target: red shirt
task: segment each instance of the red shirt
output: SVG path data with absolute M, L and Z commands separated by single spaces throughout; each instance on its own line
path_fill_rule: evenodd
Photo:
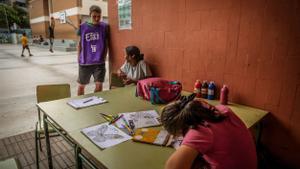
M 213 123 L 207 122 L 208 126 L 199 125 L 197 129 L 190 129 L 185 136 L 182 144 L 190 147 L 198 151 L 203 157 L 210 165 L 212 169 L 257 169 L 257 164 L 256 151 L 254 141 L 249 131 L 244 124 L 230 109 L 225 106 L 220 105 L 216 107 L 220 112 L 226 113 L 227 117 L 221 122 Z

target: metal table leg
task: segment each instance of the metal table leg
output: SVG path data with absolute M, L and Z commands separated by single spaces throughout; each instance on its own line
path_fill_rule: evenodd
M 50 143 L 49 133 L 48 128 L 48 124 L 46 118 L 47 120 L 47 115 L 45 114 L 43 115 L 44 129 L 45 134 L 46 146 L 47 156 L 49 169 L 53 169 L 52 159 Z
M 81 148 L 80 147 L 76 145 L 75 148 L 75 153 L 76 165 L 76 169 L 82 169 L 82 161 L 79 155 L 81 152 Z

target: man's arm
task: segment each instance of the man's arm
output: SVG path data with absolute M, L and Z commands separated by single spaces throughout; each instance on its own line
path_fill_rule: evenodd
M 77 55 L 78 59 L 77 57 L 78 61 L 79 63 L 79 61 L 81 50 L 81 36 L 78 36 L 77 39 Z
M 189 169 L 191 168 L 194 161 L 198 155 L 199 153 L 194 149 L 190 147 L 185 145 L 182 145 L 170 156 L 165 165 L 165 169 Z
M 109 46 L 110 40 L 109 25 L 107 25 L 106 32 L 106 36 L 105 43 L 106 45 L 104 51 L 104 55 L 102 56 L 105 56 L 105 60 L 106 60 L 107 54 L 110 47 Z

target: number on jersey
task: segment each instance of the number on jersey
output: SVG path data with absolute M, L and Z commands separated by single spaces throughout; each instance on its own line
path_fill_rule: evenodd
M 95 53 L 96 51 L 96 45 L 91 45 L 92 52 Z

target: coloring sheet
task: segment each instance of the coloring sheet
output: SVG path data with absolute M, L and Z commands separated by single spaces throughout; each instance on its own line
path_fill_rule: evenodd
M 134 127 L 135 129 L 139 128 L 155 126 L 159 126 L 161 124 L 159 118 L 160 118 L 158 114 L 155 110 L 148 110 L 144 111 L 134 112 L 120 113 L 123 114 L 123 120 L 118 120 L 116 123 L 117 126 L 121 128 L 122 128 L 122 124 L 124 124 L 124 120 L 126 121 L 125 123 L 130 124 L 130 122 L 132 122 L 134 123 Z
M 132 137 L 126 134 L 122 131 L 113 125 L 109 125 L 108 123 L 104 123 L 102 124 L 101 124 L 83 129 L 82 131 L 90 140 L 101 148 L 103 149 L 106 148 L 110 147 L 128 140 L 132 138 Z

